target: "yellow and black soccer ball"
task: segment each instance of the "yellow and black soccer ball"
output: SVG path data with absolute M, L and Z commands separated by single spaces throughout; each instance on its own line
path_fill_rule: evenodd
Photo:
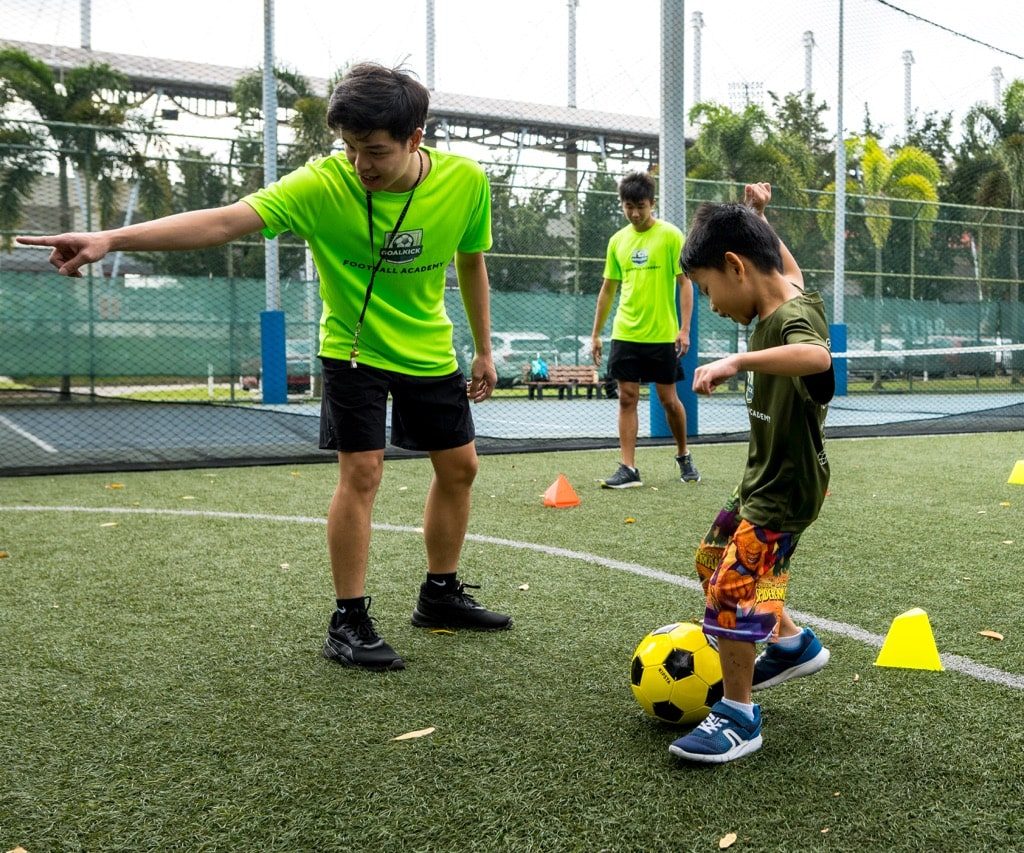
M 722 674 L 719 653 L 697 624 L 683 622 L 666 625 L 652 631 L 641 641 L 633 655 L 630 674 L 632 693 L 649 717 L 668 723 L 692 725 L 699 723 L 723 695 Z

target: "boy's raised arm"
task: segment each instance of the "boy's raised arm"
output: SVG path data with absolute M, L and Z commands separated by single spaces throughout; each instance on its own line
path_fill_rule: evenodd
M 767 222 L 765 210 L 771 199 L 771 185 L 765 181 L 753 184 L 746 184 L 744 191 L 744 203 L 755 211 Z M 783 275 L 791 282 L 802 290 L 804 286 L 804 282 L 802 272 L 795 258 L 780 237 L 780 248 L 783 264 Z

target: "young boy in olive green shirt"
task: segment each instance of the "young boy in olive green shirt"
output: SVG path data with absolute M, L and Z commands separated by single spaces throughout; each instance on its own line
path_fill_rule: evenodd
M 818 516 L 829 480 L 829 463 L 824 449 L 823 423 L 835 387 L 824 307 L 820 295 L 805 292 L 799 266 L 765 219 L 764 210 L 771 196 L 769 184 L 747 185 L 744 204 L 704 205 L 698 210 L 687 239 L 683 264 L 714 312 L 745 325 L 758 318 L 746 352 L 733 354 L 697 369 L 693 387 L 696 392 L 710 395 L 719 384 L 742 372 L 745 376 L 750 433 L 748 460 L 741 485 L 716 519 L 697 552 L 697 568 L 706 592 L 704 632 L 717 643 L 721 655 L 724 697 L 697 728 L 671 745 L 670 752 L 691 761 L 723 763 L 757 750 L 762 743 L 760 706 L 753 704 L 750 693 L 823 668 L 830 655 L 810 629 L 797 627 L 784 609 L 790 560 L 803 530 Z M 764 653 L 755 659 L 755 642 L 770 641 Z

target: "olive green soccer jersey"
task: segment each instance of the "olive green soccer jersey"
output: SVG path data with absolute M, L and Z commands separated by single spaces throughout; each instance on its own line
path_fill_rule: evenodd
M 683 273 L 680 257 L 684 240 L 682 232 L 670 223 L 656 220 L 647 231 L 639 232 L 630 224 L 612 235 L 607 248 L 604 278 L 621 282 L 618 307 L 613 321 L 612 339 L 644 343 L 670 343 L 675 341 L 679 331 L 679 321 L 676 303 L 677 283 L 676 277 Z
M 741 516 L 754 524 L 779 532 L 801 532 L 817 517 L 829 480 L 829 463 L 825 452 L 823 428 L 829 402 L 834 392 L 834 378 L 831 365 L 828 371 L 813 376 L 791 377 L 747 372 L 745 393 L 750 423 L 750 438 L 748 459 L 740 490 Z M 821 297 L 815 293 L 802 293 L 759 322 L 750 337 L 749 350 L 756 351 L 788 344 L 807 343 L 828 347 L 828 329 Z
M 385 258 L 376 276 L 358 343 L 359 363 L 411 375 L 440 376 L 457 370 L 451 323 L 444 306 L 446 271 L 456 251 L 469 254 L 487 250 L 491 245 L 490 193 L 485 173 L 475 161 L 451 153 L 421 148 L 433 167 L 415 190 L 400 231 L 385 246 L 385 238 L 394 228 L 410 193 L 375 192 L 372 197 L 373 235 L 371 252 L 366 192 L 345 155 L 336 153 L 297 169 L 271 185 L 244 198 L 266 223 L 263 234 L 269 238 L 290 230 L 308 243 L 318 272 L 323 309 L 320 324 L 320 356 L 349 360 L 356 323 L 361 311 L 372 268 L 381 254 Z

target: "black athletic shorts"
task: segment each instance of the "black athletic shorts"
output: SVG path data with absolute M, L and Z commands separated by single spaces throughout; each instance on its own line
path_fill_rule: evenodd
M 608 375 L 615 380 L 642 383 L 673 384 L 684 379 L 684 373 L 674 343 L 640 343 L 612 339 L 608 361 Z
M 437 451 L 460 447 L 474 440 L 475 431 L 467 393 L 467 383 L 461 371 L 442 377 L 411 376 L 364 365 L 352 368 L 348 361 L 322 358 L 323 390 L 320 421 L 320 448 L 342 452 L 358 452 L 385 449 L 386 443 L 387 397 L 392 396 L 391 444 L 412 451 Z

